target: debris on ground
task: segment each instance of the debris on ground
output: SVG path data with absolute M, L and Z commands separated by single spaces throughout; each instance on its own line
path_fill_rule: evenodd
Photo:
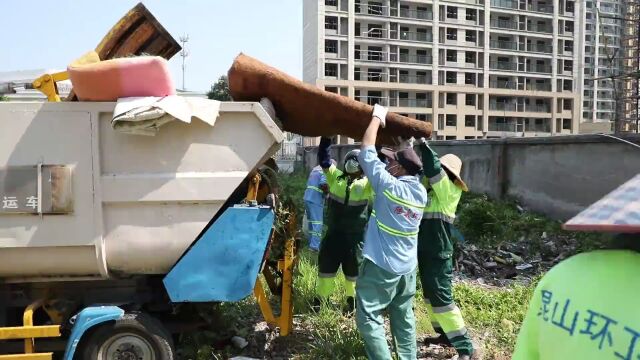
M 494 202 L 483 196 L 465 194 L 455 226 L 463 236 L 456 246 L 454 256 L 456 290 L 463 310 L 467 311 L 466 316 L 475 343 L 485 351 L 483 358 L 487 360 L 508 360 L 529 298 L 528 293 L 540 275 L 559 262 L 581 251 L 600 246 L 596 238 L 581 238 L 575 233 L 566 232 L 560 229 L 559 223 L 531 212 L 514 202 Z M 304 359 L 327 358 L 330 353 L 333 358 L 363 358 L 363 349 L 352 318 L 343 317 L 339 311 L 326 315 L 305 313 L 302 304 L 313 296 L 316 270 L 312 255 L 306 253 L 306 258 L 301 261 L 311 267 L 303 274 L 299 263 L 296 277 L 298 305 L 291 335 L 280 338 L 278 330 L 268 326 L 261 316 L 254 301 L 247 298 L 239 308 L 232 308 L 230 319 L 212 318 L 211 323 L 221 329 L 200 333 L 202 339 L 191 345 L 195 349 L 184 349 L 179 359 L 202 360 L 232 359 L 239 360 L 268 359 Z M 425 335 L 423 328 L 418 335 L 418 359 L 431 360 L 456 359 L 455 349 L 433 345 L 428 346 L 423 343 Z M 302 193 L 306 185 L 306 177 L 283 180 L 282 199 L 299 208 L 297 193 Z M 426 315 L 416 299 L 416 317 Z M 246 341 L 246 346 L 242 346 L 237 337 Z
M 243 349 L 249 344 L 248 341 L 243 338 L 239 336 L 233 336 L 231 339 L 231 343 L 238 349 Z
M 481 279 L 485 283 L 501 286 L 507 285 L 514 281 L 528 283 L 540 274 L 545 272 L 561 261 L 587 248 L 596 248 L 600 246 L 600 239 L 591 235 L 565 231 L 560 228 L 560 223 L 529 211 L 514 201 L 491 201 L 487 196 L 470 194 L 461 202 L 456 226 L 465 235 L 465 242 L 457 244 L 455 260 L 458 280 L 474 280 Z

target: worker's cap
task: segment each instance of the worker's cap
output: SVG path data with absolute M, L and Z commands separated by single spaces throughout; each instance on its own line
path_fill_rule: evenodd
M 563 228 L 567 230 L 590 231 L 596 231 L 622 233 L 640 233 L 640 173 L 633 178 L 584 210 L 564 224 Z
M 411 148 L 406 148 L 398 151 L 394 151 L 388 148 L 382 148 L 380 151 L 384 156 L 390 159 L 396 160 L 410 175 L 415 175 L 419 173 L 422 168 L 422 163 L 419 157 L 415 151 Z

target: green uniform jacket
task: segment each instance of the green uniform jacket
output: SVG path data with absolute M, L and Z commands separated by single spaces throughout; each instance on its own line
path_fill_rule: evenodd
M 640 282 L 637 278 L 640 274 L 640 253 L 628 250 L 600 250 L 574 256 L 553 267 L 540 281 L 532 297 L 527 314 L 521 328 L 513 358 L 515 360 L 558 360 L 562 359 L 599 360 L 611 359 L 634 360 L 640 359 Z
M 326 176 L 329 193 L 329 199 L 327 203 L 328 212 L 326 222 L 328 233 L 364 234 L 365 229 L 369 214 L 368 205 L 373 193 L 369 182 L 366 178 L 362 178 L 352 181 L 345 175 L 334 165 L 324 170 Z
M 428 241 L 420 242 L 426 246 L 420 248 L 420 256 L 434 257 L 442 259 L 448 259 L 452 257 L 453 249 L 453 245 L 451 241 L 451 228 L 456 216 L 456 210 L 462 194 L 462 189 L 449 179 L 444 169 L 442 168 L 437 154 L 426 145 L 421 145 L 424 176 L 422 182 L 428 193 L 428 201 L 424 213 L 420 231 L 420 238 L 428 239 Z

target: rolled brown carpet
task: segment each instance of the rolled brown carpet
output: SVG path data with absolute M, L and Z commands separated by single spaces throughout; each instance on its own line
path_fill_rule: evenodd
M 273 103 L 277 116 L 283 125 L 283 130 L 306 136 L 323 136 L 344 135 L 357 139 L 361 138 L 371 119 L 373 107 L 355 100 L 319 89 L 296 79 L 255 59 L 241 53 L 236 58 L 228 72 L 228 78 L 231 95 L 235 101 L 259 101 L 266 96 Z M 411 138 L 430 137 L 432 128 L 430 123 L 413 119 L 390 112 L 387 116 L 386 127 L 379 133 L 381 144 L 395 145 L 397 137 Z

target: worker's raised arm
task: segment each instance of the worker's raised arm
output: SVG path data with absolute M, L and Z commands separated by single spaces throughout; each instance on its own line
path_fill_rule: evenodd
M 331 139 L 324 137 L 322 137 L 319 145 L 317 157 L 319 165 L 325 170 L 331 167 L 332 164 L 331 161 L 330 153 Z
M 372 119 L 363 136 L 361 147 L 363 149 L 367 146 L 375 146 L 378 131 L 380 126 L 385 127 L 386 119 L 386 115 L 388 110 L 382 106 L 375 104 L 373 111 Z
M 368 179 L 374 193 L 378 193 L 380 188 L 386 184 L 394 181 L 394 177 L 390 175 L 386 169 L 386 165 L 382 162 L 378 156 L 375 146 L 378 130 L 381 125 L 384 127 L 386 117 L 387 109 L 376 104 L 374 107 L 373 117 L 363 136 L 361 147 L 361 152 L 358 159 L 365 175 Z
M 426 140 L 423 138 L 419 140 L 423 166 L 423 173 L 425 177 L 429 178 L 433 178 L 439 175 L 442 170 L 438 155 L 436 152 L 429 147 Z
M 333 163 L 330 155 L 331 139 L 322 136 L 319 146 L 318 151 L 318 164 L 322 167 L 325 178 L 326 183 L 325 187 L 327 190 L 333 186 L 342 173 Z
M 442 203 L 449 202 L 450 186 L 456 186 L 448 181 L 445 181 L 446 173 L 442 167 L 437 153 L 429 147 L 426 140 L 423 138 L 419 140 L 423 166 L 423 175 L 422 184 L 427 188 L 431 187 L 434 191 L 433 195 L 437 196 Z

